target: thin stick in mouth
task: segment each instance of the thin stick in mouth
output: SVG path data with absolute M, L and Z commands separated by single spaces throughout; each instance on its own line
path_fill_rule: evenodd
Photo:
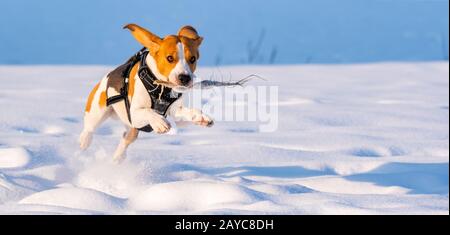
M 195 88 L 206 88 L 204 89 L 215 87 L 222 87 L 226 86 L 231 87 L 238 86 L 242 87 L 251 80 L 256 78 L 262 80 L 267 81 L 266 79 L 261 77 L 257 75 L 252 74 L 240 80 L 232 82 L 224 82 L 209 80 L 204 80 L 198 83 L 193 84 L 194 89 Z M 161 85 L 172 89 L 187 90 L 191 88 L 189 87 L 174 84 L 166 81 L 158 80 L 153 82 L 156 85 Z
M 155 83 L 153 84 L 158 85 L 160 85 L 171 88 L 181 87 L 178 85 L 176 85 L 166 81 L 157 80 L 153 82 Z

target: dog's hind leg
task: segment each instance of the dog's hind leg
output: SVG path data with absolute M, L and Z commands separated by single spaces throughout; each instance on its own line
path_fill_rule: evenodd
M 94 132 L 97 127 L 108 118 L 112 111 L 112 109 L 110 108 L 104 108 L 91 113 L 91 112 L 86 114 L 84 118 L 84 127 L 79 139 L 80 147 L 82 150 L 86 150 L 90 145 L 92 141 L 93 135 Z
M 124 133 L 123 137 L 114 154 L 113 161 L 116 163 L 120 164 L 126 157 L 126 151 L 129 145 L 135 141 L 138 138 L 139 130 L 135 128 L 131 128 L 126 132 Z
M 85 111 L 84 120 L 84 127 L 79 139 L 80 147 L 83 150 L 87 149 L 90 145 L 92 141 L 92 137 L 95 130 L 98 126 L 110 116 L 113 111 L 111 107 L 106 107 L 106 77 L 97 85 L 95 87 L 91 92 L 88 99 Z

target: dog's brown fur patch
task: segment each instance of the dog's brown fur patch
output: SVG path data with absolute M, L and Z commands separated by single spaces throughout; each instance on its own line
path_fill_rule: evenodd
M 128 66 L 128 64 L 123 64 L 108 74 L 107 89 L 108 91 L 108 88 L 113 88 L 116 92 L 120 92 L 120 91 L 123 86 L 123 75 Z M 128 94 L 130 99 L 132 99 L 135 90 L 134 90 L 136 80 L 135 79 L 138 69 L 140 65 L 140 62 L 133 67 L 130 73 L 129 82 Z
M 91 92 L 88 97 L 87 104 L 86 102 L 85 112 L 90 112 L 92 105 L 93 100 L 98 89 L 100 85 L 100 83 L 97 83 L 96 85 Z
M 180 59 L 178 55 L 177 44 L 181 42 L 177 36 L 170 35 L 165 38 L 164 39 L 160 45 L 159 50 L 155 52 L 156 51 L 150 51 L 151 55 L 155 60 L 160 74 L 167 78 Z M 174 57 L 173 58 L 173 62 L 170 62 L 166 59 L 170 56 Z
M 107 99 L 106 91 L 102 91 L 100 95 L 99 102 L 99 106 L 102 108 L 106 107 Z
M 130 73 L 129 80 L 128 94 L 130 101 L 133 98 L 135 89 L 136 75 L 138 71 L 140 64 L 140 62 L 139 62 L 133 67 Z
M 157 51 L 162 41 L 162 39 L 151 32 L 135 24 L 129 24 L 124 27 L 124 29 L 129 29 L 137 41 L 152 51 Z
M 120 90 L 123 86 L 123 78 L 122 76 L 128 65 L 126 64 L 124 64 L 118 67 L 107 75 L 108 79 L 107 84 L 107 91 L 108 89 L 109 88 L 113 88 L 116 92 L 120 92 Z
M 125 28 L 129 29 L 137 41 L 149 49 L 151 56 L 155 59 L 158 72 L 167 79 L 174 68 L 180 59 L 185 59 L 190 66 L 191 72 L 195 72 L 198 59 L 200 55 L 198 49 L 203 40 L 203 38 L 199 36 L 196 30 L 191 26 L 185 26 L 180 29 L 177 36 L 173 35 L 170 35 L 162 39 L 151 32 L 135 24 L 130 24 L 124 27 Z M 178 43 L 182 43 L 184 47 L 184 52 L 185 58 L 179 58 L 178 47 L 177 48 Z M 169 56 L 173 58 L 172 62 L 168 60 Z M 195 61 L 191 62 L 191 57 L 195 57 Z
M 199 45 L 197 41 L 183 36 L 181 36 L 180 39 L 184 46 L 184 52 L 185 58 L 190 68 L 192 73 L 194 73 L 196 69 L 197 62 L 200 56 L 199 49 Z M 196 57 L 196 59 L 195 63 L 191 63 L 190 61 L 191 57 Z

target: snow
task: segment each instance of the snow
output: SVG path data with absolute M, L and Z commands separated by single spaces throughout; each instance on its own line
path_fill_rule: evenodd
M 96 132 L 92 147 L 86 152 L 79 151 L 77 141 L 81 129 L 84 104 L 89 91 L 111 67 L 99 66 L 0 66 L 0 196 L 0 213 L 9 214 L 449 214 L 449 62 L 424 63 L 388 63 L 349 65 L 249 66 L 200 68 L 199 75 L 208 79 L 211 74 L 232 74 L 235 79 L 256 73 L 269 81 L 253 80 L 250 86 L 278 85 L 279 92 L 278 129 L 274 132 L 260 132 L 257 122 L 217 122 L 211 130 L 193 126 L 175 129 L 168 135 L 141 134 L 139 140 L 130 147 L 127 160 L 121 165 L 111 163 L 113 152 L 123 131 L 122 125 L 116 121 L 108 121 Z M 212 96 L 210 104 L 214 105 L 215 100 Z
M 109 211 L 113 212 L 118 210 L 121 206 L 123 204 L 123 200 L 113 197 L 101 192 L 94 190 L 79 188 L 67 187 L 69 188 L 65 188 L 53 189 L 44 191 L 36 193 L 19 201 L 19 204 L 30 204 L 43 205 L 63 207 L 70 208 L 77 208 L 85 210 L 100 211 Z
M 258 195 L 258 192 L 250 190 L 247 188 L 231 183 L 208 181 L 181 181 L 160 184 L 153 186 L 130 198 L 131 207 L 140 210 L 167 212 L 175 211 L 188 212 L 192 212 L 212 210 L 217 208 L 220 209 L 224 207 L 235 206 L 239 206 L 256 202 L 255 195 Z
M 0 169 L 3 168 L 13 168 L 22 167 L 26 165 L 29 161 L 30 158 L 28 154 L 25 149 L 21 148 L 0 148 Z

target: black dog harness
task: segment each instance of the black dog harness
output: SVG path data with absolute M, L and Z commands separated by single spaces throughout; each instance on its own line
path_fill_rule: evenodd
M 165 87 L 161 85 L 153 84 L 157 79 L 156 77 L 146 63 L 146 58 L 149 52 L 146 48 L 143 48 L 126 62 L 127 66 L 122 75 L 123 81 L 123 86 L 120 90 L 120 94 L 115 96 L 109 97 L 107 100 L 107 107 L 123 100 L 124 101 L 129 121 L 131 124 L 130 102 L 128 98 L 129 78 L 132 70 L 135 65 L 140 62 L 139 69 L 137 74 L 146 89 L 152 104 L 151 109 L 155 111 L 159 114 L 165 117 L 167 116 L 167 111 L 172 104 L 180 98 L 183 94 L 174 92 L 171 88 Z M 148 125 L 137 130 L 147 132 L 153 132 L 152 126 Z

